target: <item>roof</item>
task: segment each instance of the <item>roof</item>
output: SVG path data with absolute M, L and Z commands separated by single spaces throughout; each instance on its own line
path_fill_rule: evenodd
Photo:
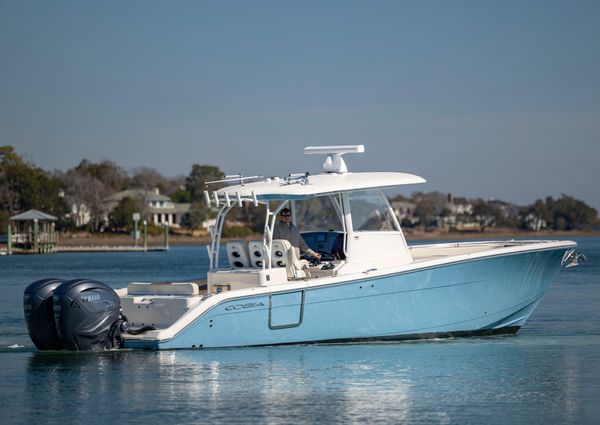
M 267 179 L 263 181 L 248 183 L 241 185 L 229 186 L 218 190 L 217 194 L 221 196 L 228 195 L 233 201 L 239 192 L 240 197 L 252 197 L 254 192 L 258 200 L 302 199 L 336 193 L 378 188 L 384 188 L 409 184 L 423 183 L 427 181 L 421 177 L 411 174 L 395 172 L 371 172 L 349 173 L 329 173 L 313 175 L 309 175 L 307 179 L 297 179 L 290 181 L 279 178 Z
M 12 221 L 31 221 L 35 220 L 42 221 L 57 221 L 56 217 L 46 213 L 33 209 L 25 212 L 14 216 L 9 219 Z
M 135 189 L 129 189 L 116 193 L 106 198 L 105 201 L 115 201 L 119 202 L 126 197 L 129 197 L 133 199 L 139 199 L 147 201 L 170 201 L 171 199 L 167 196 L 156 193 L 157 192 L 153 190 Z

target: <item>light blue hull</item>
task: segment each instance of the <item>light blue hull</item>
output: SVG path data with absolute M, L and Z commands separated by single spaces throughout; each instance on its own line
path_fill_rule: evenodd
M 155 349 L 225 347 L 267 345 L 317 342 L 336 342 L 422 338 L 455 335 L 487 334 L 516 332 L 526 321 L 561 267 L 561 262 L 565 248 L 477 259 L 405 273 L 363 279 L 280 294 L 265 295 L 229 300 L 210 309 L 172 340 L 155 342 L 128 340 L 125 347 Z

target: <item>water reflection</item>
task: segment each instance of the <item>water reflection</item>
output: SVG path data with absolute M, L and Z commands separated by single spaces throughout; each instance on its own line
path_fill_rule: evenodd
M 528 323 L 516 337 L 373 345 L 313 346 L 201 351 L 76 353 L 34 353 L 23 322 L 21 301 L 23 288 L 32 281 L 46 276 L 79 277 L 84 275 L 107 281 L 116 286 L 127 280 L 158 280 L 168 276 L 179 279 L 199 275 L 196 250 L 179 249 L 164 257 L 137 255 L 12 257 L 4 260 L 0 302 L 0 360 L 2 364 L 0 402 L 3 423 L 143 423 L 148 425 L 179 422 L 220 423 L 243 422 L 278 423 L 306 422 L 465 423 L 596 423 L 600 413 L 600 325 L 598 279 L 600 275 L 600 238 L 581 246 L 590 261 L 584 266 L 561 274 Z M 4 348 L 15 344 L 26 345 L 23 349 Z
M 249 421 L 270 423 L 293 422 L 362 422 L 456 423 L 467 421 L 505 422 L 509 419 L 534 423 L 549 417 L 564 423 L 578 422 L 586 413 L 579 406 L 591 389 L 584 386 L 588 371 L 581 368 L 583 353 L 567 340 L 539 342 L 532 338 L 513 338 L 373 345 L 313 346 L 195 351 L 80 353 L 31 353 L 27 369 L 23 405 L 31 419 L 42 419 L 47 422 L 64 422 L 66 414 L 98 423 L 114 420 L 145 423 L 202 421 L 221 422 Z M 598 350 L 598 340 L 590 343 Z

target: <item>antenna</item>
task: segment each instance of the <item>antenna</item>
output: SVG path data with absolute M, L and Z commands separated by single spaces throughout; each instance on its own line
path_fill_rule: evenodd
M 341 146 L 309 146 L 304 148 L 304 154 L 323 154 L 327 155 L 323 167 L 324 171 L 330 173 L 345 173 L 349 171 L 342 157 L 343 154 L 350 153 L 363 153 L 365 150 L 363 145 L 343 145 Z
M 261 175 L 253 176 L 244 176 L 240 174 L 234 175 L 226 175 L 224 179 L 217 180 L 205 182 L 206 186 L 207 185 L 219 183 L 225 183 L 236 182 L 241 185 L 245 184 L 246 180 L 262 180 L 265 178 Z

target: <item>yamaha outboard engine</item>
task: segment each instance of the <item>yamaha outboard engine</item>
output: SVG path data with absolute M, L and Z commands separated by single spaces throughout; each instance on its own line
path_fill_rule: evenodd
M 24 290 L 23 306 L 29 334 L 36 347 L 41 350 L 57 350 L 66 349 L 75 351 L 102 350 L 122 347 L 123 340 L 122 334 L 138 335 L 150 330 L 155 330 L 154 326 L 146 326 L 136 329 L 131 329 L 125 316 L 121 315 L 121 302 L 116 292 L 106 284 L 96 281 L 84 279 L 65 281 L 57 279 L 42 279 L 31 284 Z
M 43 279 L 30 284 L 24 291 L 23 305 L 25 318 L 29 334 L 36 347 L 41 350 L 60 350 L 65 348 L 57 332 L 54 318 L 52 298 L 56 288 L 63 283 L 63 280 L 55 279 Z
M 120 315 L 121 305 L 119 297 L 114 290 L 107 285 L 97 281 L 82 279 L 78 279 L 65 282 L 54 290 L 53 300 L 54 320 L 58 334 L 66 349 L 80 351 L 118 348 L 120 344 L 120 329 L 123 322 Z

